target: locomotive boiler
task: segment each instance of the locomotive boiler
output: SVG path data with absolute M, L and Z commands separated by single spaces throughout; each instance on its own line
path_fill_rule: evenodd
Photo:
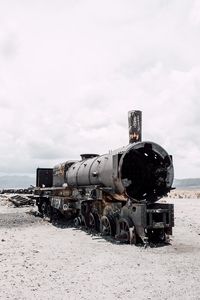
M 172 188 L 174 174 L 172 158 L 161 146 L 153 142 L 147 141 L 141 141 L 141 111 L 131 111 L 129 114 L 129 145 L 103 155 L 91 154 L 81 154 L 81 161 L 67 161 L 54 167 L 53 169 L 37 169 L 37 185 L 35 192 L 38 208 L 42 215 L 52 219 L 60 214 L 74 221 L 74 226 L 84 226 L 92 230 L 100 231 L 103 236 L 112 236 L 121 241 L 135 244 L 139 242 L 146 244 L 149 242 L 167 242 L 172 234 L 172 228 L 174 225 L 174 212 L 172 204 L 157 202 L 161 197 L 166 196 Z

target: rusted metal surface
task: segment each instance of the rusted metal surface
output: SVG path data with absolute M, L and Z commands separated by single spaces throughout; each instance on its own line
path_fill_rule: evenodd
M 63 163 L 61 163 L 57 165 L 53 168 L 53 186 L 56 187 L 60 187 L 66 185 L 67 185 L 66 174 L 67 170 L 75 163 L 78 161 L 70 160 Z
M 142 136 L 142 118 L 141 111 L 131 111 L 129 114 L 129 130 L 130 144 L 126 146 L 103 155 L 91 154 L 81 154 L 81 161 L 67 161 L 54 167 L 53 170 L 53 186 L 48 188 L 44 187 L 35 188 L 36 200 L 39 210 L 43 216 L 48 216 L 50 220 L 60 213 L 69 219 L 74 219 L 74 226 L 83 226 L 90 230 L 100 231 L 103 236 L 110 236 L 114 237 L 120 241 L 127 242 L 132 244 L 141 243 L 145 244 L 149 241 L 158 240 L 167 241 L 167 236 L 172 233 L 172 228 L 174 225 L 174 216 L 173 205 L 156 203 L 156 201 L 167 194 L 171 189 L 173 181 L 174 173 L 172 157 L 159 145 L 153 142 L 145 141 L 141 142 Z
M 142 141 L 142 112 L 138 110 L 128 111 L 128 116 L 129 134 L 129 143 L 133 143 Z
M 13 203 L 16 207 L 25 206 L 32 206 L 36 203 L 35 202 L 32 198 L 27 197 L 29 196 L 23 195 L 13 195 L 12 197 L 12 195 L 9 198 L 8 197 L 9 201 Z
M 0 192 L 0 194 L 31 194 L 33 193 L 35 188 L 31 186 L 31 187 L 24 189 L 2 189 Z
M 154 202 L 171 190 L 174 175 L 172 159 L 161 146 L 152 142 L 138 142 L 140 143 L 135 143 L 101 156 L 86 159 L 73 164 L 66 172 L 66 181 L 69 187 L 80 187 L 96 185 L 97 186 L 109 188 L 114 193 L 120 195 L 127 194 L 129 197 L 134 198 L 138 201 L 145 199 L 149 199 L 149 201 Z

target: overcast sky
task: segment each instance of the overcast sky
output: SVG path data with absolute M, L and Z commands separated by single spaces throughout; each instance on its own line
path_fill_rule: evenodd
M 143 111 L 143 140 L 149 140 L 159 143 L 174 157 L 175 178 L 200 177 L 200 0 L 195 0 L 79 0 L 0 0 L 0 170 L 0 174 L 33 174 L 36 167 L 51 167 L 60 162 L 70 159 L 78 159 L 80 153 L 105 153 L 128 143 L 128 124 L 127 115 L 129 110 L 139 109 Z

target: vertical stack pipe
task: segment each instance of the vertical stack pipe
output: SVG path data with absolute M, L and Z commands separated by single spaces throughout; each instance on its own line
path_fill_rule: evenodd
M 141 142 L 142 140 L 142 111 L 137 110 L 133 110 L 128 112 L 128 117 L 129 135 L 129 141 L 130 145 L 132 143 Z

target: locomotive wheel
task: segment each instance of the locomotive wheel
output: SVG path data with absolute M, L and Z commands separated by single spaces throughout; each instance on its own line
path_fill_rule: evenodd
M 99 223 L 100 223 L 98 214 L 90 212 L 88 216 L 87 217 L 86 219 L 85 217 L 85 223 L 87 227 L 93 230 L 99 231 Z
M 74 221 L 74 226 L 77 228 L 81 226 L 82 222 L 81 217 L 79 216 L 75 218 Z
M 49 222 L 52 222 L 53 217 L 53 213 L 52 208 L 49 202 L 47 205 L 46 213 L 46 217 L 49 218 Z
M 52 221 L 52 208 L 50 204 L 50 203 L 45 201 L 45 202 L 42 203 L 41 207 L 41 211 L 42 217 L 46 219 L 47 217 L 51 223 Z
M 102 216 L 100 222 L 100 231 L 103 236 L 111 236 L 115 234 L 116 228 L 114 219 L 110 216 Z
M 126 218 L 120 218 L 119 221 L 119 235 L 117 237 L 120 241 L 125 242 L 129 242 L 131 244 L 136 244 L 136 235 L 135 228 L 131 220 L 130 220 Z
M 50 220 L 52 221 L 49 221 L 55 223 L 58 222 L 62 215 L 61 214 L 59 210 L 55 208 L 51 208 L 51 215 Z
M 38 206 L 38 210 L 41 215 L 42 213 L 41 204 L 36 205 Z
M 153 229 L 155 230 L 151 230 L 148 235 L 150 243 L 155 244 L 160 243 L 164 243 L 166 240 L 166 235 L 163 229 Z
M 93 217 L 94 217 L 95 225 L 94 229 L 99 232 L 100 228 L 100 219 L 98 214 L 96 213 L 92 213 Z
M 88 227 L 91 229 L 95 230 L 95 226 L 96 227 L 94 214 L 90 212 L 89 214 L 88 221 Z
M 42 217 L 45 217 L 47 210 L 47 203 L 44 201 L 41 205 L 41 211 Z

